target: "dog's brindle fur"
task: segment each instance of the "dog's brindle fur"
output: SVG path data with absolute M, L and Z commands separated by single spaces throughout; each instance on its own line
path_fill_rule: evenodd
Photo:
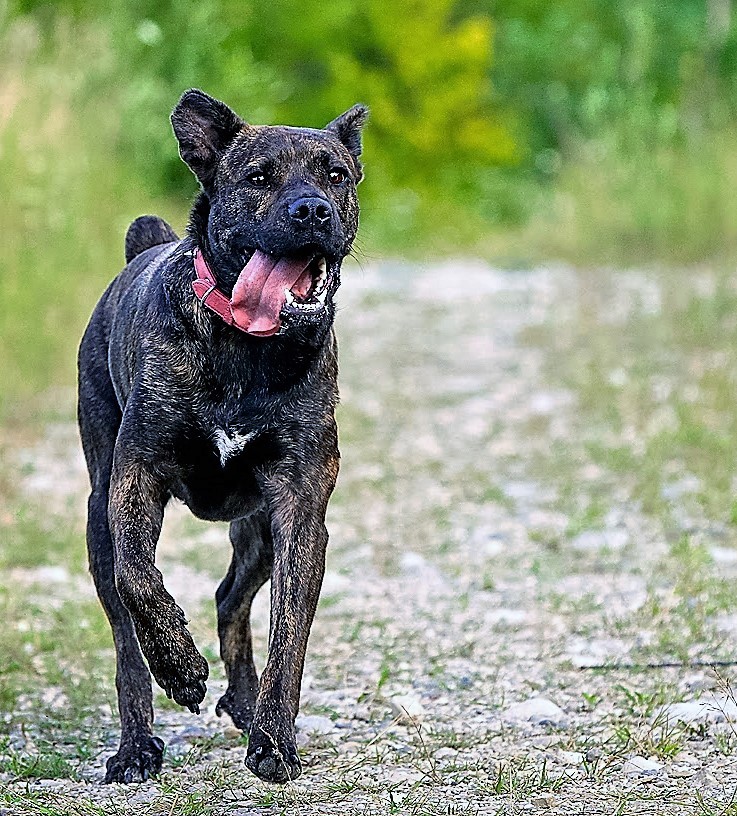
M 225 105 L 194 89 L 184 94 L 171 116 L 181 155 L 203 187 L 191 214 L 187 237 L 180 241 L 164 221 L 149 215 L 133 222 L 126 238 L 126 266 L 99 301 L 83 338 L 79 356 L 79 423 L 91 483 L 87 535 L 91 572 L 113 632 L 117 655 L 117 686 L 122 733 L 119 751 L 108 760 L 106 782 L 141 781 L 160 770 L 164 743 L 154 735 L 150 673 L 173 700 L 197 713 L 205 695 L 208 664 L 195 647 L 182 611 L 166 589 L 154 558 L 166 503 L 173 496 L 183 501 L 201 519 L 230 521 L 231 565 L 216 594 L 220 643 L 229 685 L 218 704 L 249 737 L 246 766 L 264 781 L 283 782 L 300 775 L 294 732 L 306 646 L 323 576 L 327 538 L 324 513 L 337 476 L 339 459 L 334 414 L 337 370 L 333 297 L 338 286 L 341 261 L 349 251 L 359 222 L 356 186 L 362 175 L 360 132 L 368 111 L 357 105 L 322 130 L 247 125 Z M 271 337 L 251 337 L 204 308 L 193 295 L 193 248 L 200 247 L 223 292 L 229 295 L 241 269 L 255 249 L 281 257 L 307 250 L 325 256 L 329 267 L 326 307 L 313 315 L 282 310 L 282 332 Z M 253 596 L 271 578 L 270 648 L 260 683 L 253 663 L 249 617 Z M 320 199 L 331 210 L 328 221 L 290 217 L 290 205 L 304 196 Z

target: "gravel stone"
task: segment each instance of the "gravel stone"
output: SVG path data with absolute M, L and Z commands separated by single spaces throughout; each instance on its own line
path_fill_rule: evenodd
M 560 267 L 503 271 L 476 260 L 423 265 L 388 261 L 345 272 L 337 324 L 341 367 L 341 476 L 326 519 L 330 537 L 323 593 L 310 637 L 297 733 L 305 774 L 287 787 L 266 787 L 243 769 L 246 748 L 213 712 L 228 683 L 216 660 L 199 719 L 171 707 L 157 690 L 155 731 L 168 745 L 160 778 L 139 786 L 103 786 L 104 760 L 118 749 L 115 711 L 111 710 L 115 662 L 108 647 L 91 676 L 86 657 L 60 659 L 52 674 L 44 631 L 62 611 L 72 636 L 91 649 L 82 625 L 95 589 L 79 558 L 0 570 L 8 596 L 9 636 L 22 645 L 32 677 L 1 721 L 6 744 L 2 759 L 34 762 L 52 743 L 82 777 L 59 785 L 4 774 L 0 805 L 14 815 L 27 807 L 63 813 L 172 813 L 201 797 L 214 816 L 248 816 L 264 810 L 312 815 L 405 812 L 479 814 L 551 812 L 605 816 L 626 805 L 628 815 L 683 816 L 699 790 L 705 812 L 724 813 L 737 786 L 733 725 L 737 712 L 708 662 L 731 659 L 737 624 L 737 605 L 723 589 L 737 581 L 737 535 L 717 494 L 711 497 L 708 466 L 693 476 L 675 455 L 651 485 L 656 502 L 644 502 L 640 469 L 621 466 L 650 458 L 653 435 L 679 431 L 681 406 L 692 422 L 717 433 L 730 412 L 708 401 L 720 378 L 737 379 L 733 320 L 725 318 L 723 341 L 710 348 L 709 308 L 702 310 L 704 280 L 726 300 L 735 287 L 718 287 L 715 270 L 605 271 Z M 83 538 L 87 479 L 73 418 L 74 395 L 70 391 L 66 421 L 52 423 L 37 439 L 0 427 L 1 482 L 19 493 L 19 507 L 42 509 L 43 523 Z M 156 555 L 167 588 L 186 612 L 197 647 L 208 657 L 218 653 L 212 597 L 231 557 L 225 524 L 201 525 L 180 504 L 170 503 Z M 621 756 L 623 728 L 641 747 L 665 732 L 680 750 L 671 762 Z M 61 730 L 58 687 L 71 702 L 78 678 L 95 691 L 88 717 Z M 266 588 L 253 601 L 255 664 L 263 668 L 269 636 L 269 594 Z M 680 332 L 695 302 L 707 319 L 698 348 Z M 77 734 L 93 735 L 92 759 L 75 760 Z M 33 616 L 13 619 L 16 586 Z M 13 504 L 0 512 L 0 536 L 13 519 Z M 727 665 L 718 673 L 737 689 L 737 673 Z M 694 563 L 698 563 L 698 593 L 688 588 Z M 651 699 L 673 701 L 651 714 Z M 539 784 L 543 777 L 555 782 L 555 793 Z M 638 671 L 648 663 L 681 664 Z M 497 795 L 495 780 L 511 786 Z M 690 537 L 673 547 L 681 529 Z
M 623 773 L 628 776 L 655 776 L 660 774 L 664 771 L 664 767 L 660 762 L 637 755 L 629 758 L 624 764 L 623 769 Z
M 410 694 L 399 694 L 391 697 L 389 701 L 393 716 L 398 719 L 400 723 L 407 724 L 418 723 L 423 721 L 426 715 L 426 710 L 417 696 Z
M 325 735 L 333 733 L 335 729 L 335 725 L 331 719 L 325 716 L 317 715 L 298 715 L 295 721 L 295 726 L 297 730 L 306 734 Z
M 550 725 L 556 727 L 565 727 L 568 721 L 565 712 L 551 700 L 543 697 L 534 697 L 521 702 L 510 705 L 502 713 L 503 719 L 513 722 L 525 721 L 538 725 Z

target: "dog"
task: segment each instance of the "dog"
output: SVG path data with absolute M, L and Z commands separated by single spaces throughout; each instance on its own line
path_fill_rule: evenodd
M 294 729 L 307 642 L 322 582 L 328 537 L 324 518 L 340 465 L 334 411 L 337 400 L 337 352 L 333 325 L 341 265 L 356 235 L 359 211 L 356 187 L 362 177 L 361 132 L 369 110 L 357 104 L 322 129 L 249 125 L 226 105 L 195 88 L 184 93 L 170 116 L 181 156 L 201 184 L 183 240 L 160 217 L 143 216 L 132 223 L 125 239 L 126 267 L 108 287 L 94 310 L 79 349 L 78 420 L 91 486 L 88 504 L 87 539 L 90 570 L 113 634 L 117 659 L 116 681 L 121 729 L 120 749 L 107 761 L 105 782 L 140 782 L 161 771 L 164 742 L 153 733 L 152 676 L 171 699 L 196 714 L 205 696 L 209 665 L 194 644 L 181 609 L 167 591 L 154 559 L 165 507 L 171 497 L 182 500 L 199 519 L 228 521 L 233 560 L 216 593 L 219 641 L 229 686 L 216 706 L 249 736 L 245 764 L 258 778 L 281 784 L 300 776 Z M 250 622 L 251 600 L 271 577 L 271 611 L 268 655 L 260 681 L 253 661 Z

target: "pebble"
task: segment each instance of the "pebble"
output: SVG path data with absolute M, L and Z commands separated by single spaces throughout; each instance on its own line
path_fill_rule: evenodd
M 585 759 L 587 763 L 592 764 L 600 760 L 603 756 L 603 751 L 598 748 L 592 748 L 587 751 L 585 755 Z
M 624 764 L 623 769 L 624 774 L 628 776 L 641 776 L 650 777 L 659 775 L 663 770 L 663 765 L 656 761 L 637 755 L 630 757 Z
M 241 737 L 243 733 L 242 731 L 233 725 L 229 725 L 224 728 L 224 736 L 229 739 L 237 739 Z
M 732 547 L 726 547 L 714 546 L 709 548 L 710 555 L 717 565 L 732 566 L 737 564 L 737 551 Z
M 458 752 L 457 750 L 449 747 L 443 747 L 434 752 L 434 756 L 436 760 L 442 760 L 454 758 L 457 756 Z
M 690 783 L 694 788 L 704 792 L 719 791 L 721 787 L 720 783 L 714 775 L 707 770 L 702 770 L 693 776 L 692 780 Z
M 394 717 L 398 719 L 400 723 L 409 724 L 422 722 L 425 716 L 425 710 L 421 702 L 415 695 L 409 694 L 395 695 L 388 700 Z
M 422 774 L 416 771 L 404 768 L 388 769 L 382 776 L 382 781 L 385 783 L 394 783 L 396 784 L 410 782 L 416 782 L 422 779 Z
M 572 549 L 584 552 L 593 552 L 605 549 L 615 551 L 623 549 L 629 543 L 629 536 L 626 530 L 620 529 L 614 529 L 612 530 L 586 530 L 580 533 L 571 540 L 570 545 Z
M 567 720 L 565 712 L 551 700 L 543 697 L 534 697 L 521 702 L 510 705 L 501 713 L 504 720 L 511 721 L 526 721 L 538 725 L 550 725 L 556 727 L 565 727 Z
M 564 764 L 574 766 L 578 765 L 583 763 L 584 757 L 582 753 L 574 751 L 560 751 L 559 758 Z
M 540 734 L 531 737 L 529 741 L 535 747 L 541 749 L 546 749 L 557 746 L 560 742 L 560 739 L 558 735 L 546 734 Z
M 677 481 L 661 486 L 661 496 L 667 501 L 680 501 L 685 495 L 697 493 L 701 488 L 701 484 L 698 478 L 692 475 L 687 474 Z
M 304 733 L 321 735 L 330 734 L 335 728 L 333 721 L 328 717 L 320 715 L 300 715 L 296 718 L 295 725 L 296 729 Z
M 697 723 L 720 723 L 737 720 L 737 706 L 734 701 L 727 698 L 720 698 L 715 695 L 708 695 L 697 701 L 674 703 L 663 706 L 655 715 L 656 722 L 681 722 L 687 725 Z
M 538 807 L 549 809 L 553 809 L 556 804 L 556 799 L 554 795 L 550 793 L 546 793 L 544 794 L 538 795 L 531 798 L 530 802 Z
M 490 610 L 485 614 L 484 619 L 485 623 L 489 626 L 495 626 L 499 625 L 508 628 L 512 628 L 520 626 L 527 622 L 531 616 L 527 610 L 518 609 L 499 608 Z

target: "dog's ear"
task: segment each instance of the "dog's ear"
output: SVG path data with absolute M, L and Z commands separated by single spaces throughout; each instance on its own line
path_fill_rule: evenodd
M 328 124 L 325 129 L 335 135 L 349 151 L 355 160 L 359 170 L 361 166 L 359 160 L 362 149 L 361 131 L 368 117 L 369 110 L 364 104 L 357 104 Z
M 214 177 L 218 162 L 224 151 L 246 124 L 228 106 L 197 89 L 190 89 L 184 93 L 172 113 L 171 121 L 175 135 L 178 141 L 181 158 L 188 165 L 205 189 L 209 187 Z

